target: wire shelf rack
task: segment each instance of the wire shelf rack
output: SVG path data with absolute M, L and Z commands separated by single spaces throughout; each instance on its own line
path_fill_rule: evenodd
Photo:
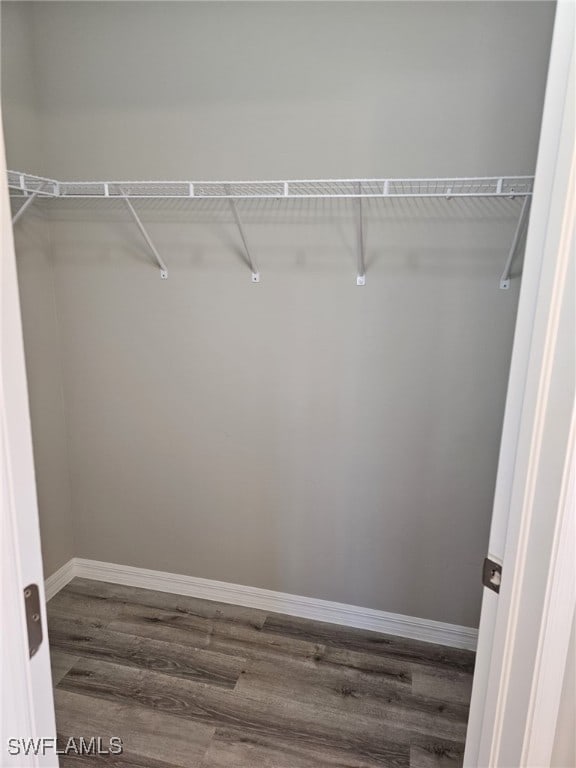
M 99 199 L 108 200 L 116 198 L 149 199 L 227 199 L 231 200 L 254 199 L 373 198 L 417 198 L 422 197 L 445 198 L 468 197 L 519 197 L 531 195 L 533 187 L 533 176 L 412 179 L 360 179 L 259 181 L 61 181 L 8 170 L 8 184 L 12 197 L 27 197 L 34 194 L 37 198 L 80 199 Z
M 168 278 L 168 268 L 131 200 L 147 201 L 157 204 L 178 201 L 179 205 L 196 201 L 223 202 L 229 206 L 238 229 L 253 282 L 259 283 L 260 276 L 238 206 L 239 201 L 296 200 L 351 200 L 357 209 L 358 227 L 357 269 L 356 284 L 363 287 L 366 279 L 364 218 L 363 211 L 364 199 L 499 198 L 523 198 L 522 207 L 513 240 L 500 281 L 500 289 L 510 288 L 510 269 L 527 217 L 528 206 L 533 188 L 533 176 L 479 177 L 465 178 L 300 180 L 266 181 L 63 181 L 8 170 L 8 185 L 17 210 L 12 219 L 13 226 L 35 201 L 73 201 L 89 205 L 94 200 L 125 206 L 129 211 L 158 267 L 162 278 Z

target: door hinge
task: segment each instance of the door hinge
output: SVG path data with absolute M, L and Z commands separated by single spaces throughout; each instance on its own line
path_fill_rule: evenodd
M 35 584 L 30 584 L 24 590 L 25 607 L 29 649 L 29 657 L 32 658 L 38 650 L 42 642 L 43 637 L 40 602 L 38 586 Z
M 497 593 L 499 593 L 500 589 L 502 570 L 502 566 L 489 558 L 487 556 L 484 561 L 483 570 L 483 576 L 482 581 L 484 586 L 491 589 Z

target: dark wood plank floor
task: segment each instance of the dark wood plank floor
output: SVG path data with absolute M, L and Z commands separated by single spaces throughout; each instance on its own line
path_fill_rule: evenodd
M 48 603 L 49 629 L 59 739 L 120 736 L 125 747 L 122 756 L 69 756 L 61 758 L 61 766 L 110 766 L 122 768 L 457 768 L 462 760 L 474 660 L 474 653 L 298 618 L 151 591 L 79 579 L 75 579 Z

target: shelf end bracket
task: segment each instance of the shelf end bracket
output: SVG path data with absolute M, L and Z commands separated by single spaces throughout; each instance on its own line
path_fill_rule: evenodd
M 20 208 L 15 214 L 12 219 L 12 226 L 14 226 L 32 204 L 38 195 L 43 189 L 45 187 L 45 183 L 41 183 L 37 188 L 28 198 L 23 204 Z
M 529 205 L 529 195 L 525 195 L 520 214 L 508 256 L 499 284 L 500 289 L 507 290 L 510 288 L 510 272 L 522 231 L 527 217 L 527 213 Z

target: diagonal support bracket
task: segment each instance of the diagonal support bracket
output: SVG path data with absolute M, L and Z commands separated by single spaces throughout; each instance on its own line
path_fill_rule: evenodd
M 12 225 L 14 226 L 32 204 L 36 198 L 43 189 L 46 183 L 41 183 L 38 187 L 28 198 L 25 202 L 12 218 Z
M 252 256 L 248 243 L 241 218 L 240 217 L 235 199 L 229 199 L 230 206 L 232 211 L 242 240 L 247 261 L 252 273 L 252 282 L 257 283 L 260 281 L 260 276 L 255 262 Z
M 522 233 L 527 216 L 529 205 L 529 195 L 526 195 L 524 199 L 512 243 L 504 269 L 500 279 L 499 288 L 507 291 L 510 287 L 510 271 L 516 252 L 519 240 Z
M 123 190 L 121 190 L 122 196 L 136 223 L 160 269 L 160 275 L 162 279 L 167 279 L 168 275 L 167 267 L 154 244 L 130 200 Z
M 358 197 L 358 241 L 357 264 L 357 273 L 356 282 L 357 286 L 364 286 L 366 281 L 365 268 L 365 254 L 363 208 L 363 202 L 362 197 Z

